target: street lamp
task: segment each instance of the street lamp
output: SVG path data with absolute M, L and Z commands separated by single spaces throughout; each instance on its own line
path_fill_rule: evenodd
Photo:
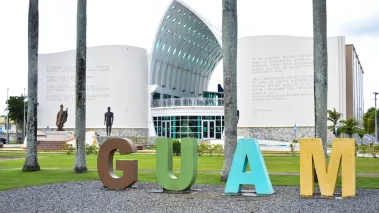
M 375 95 L 375 99 L 374 97 L 375 103 L 375 140 L 378 141 L 378 134 L 377 119 L 377 109 L 376 102 L 377 98 L 376 97 L 379 93 L 379 92 L 374 92 L 373 94 Z

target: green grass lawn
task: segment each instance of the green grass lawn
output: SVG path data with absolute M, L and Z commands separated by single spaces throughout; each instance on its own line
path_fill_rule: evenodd
M 22 172 L 21 169 L 25 160 L 23 159 L 0 161 L 0 169 L 20 168 L 17 170 L 4 170 L 0 171 L 0 190 L 29 186 L 40 185 L 61 182 L 79 181 L 94 180 L 98 180 L 98 175 L 96 171 L 90 171 L 84 174 L 74 174 L 71 170 L 74 164 L 75 155 L 43 153 L 38 153 L 39 163 L 42 170 L 38 172 Z M 219 174 L 202 173 L 201 170 L 221 171 L 223 162 L 223 156 L 203 156 L 199 158 L 198 166 L 199 174 L 198 172 L 196 183 L 201 184 L 226 184 L 219 180 Z M 269 172 L 299 172 L 299 157 L 279 156 L 263 156 Z M 156 155 L 147 155 L 140 154 L 122 155 L 116 154 L 114 159 L 134 159 L 138 160 L 138 166 L 140 170 L 155 170 L 156 163 L 155 159 Z M 379 159 L 369 158 L 357 158 L 356 163 L 356 173 L 379 173 Z M 299 185 L 299 176 L 287 176 L 269 175 L 273 185 Z M 357 188 L 379 188 L 379 178 L 357 177 Z M 156 182 L 156 177 L 154 172 L 142 172 L 139 172 L 139 182 Z M 87 155 L 87 166 L 91 169 L 96 169 L 97 155 Z M 174 170 L 180 170 L 180 157 L 174 156 Z M 18 156 L 23 157 L 25 153 L 0 153 L 0 156 Z M 43 170 L 46 168 L 57 168 L 61 170 Z M 341 186 L 340 177 L 338 177 L 337 187 Z
M 285 156 L 264 156 L 266 165 L 269 172 L 299 172 L 299 157 Z M 74 166 L 75 155 L 67 155 L 62 153 L 58 154 L 42 153 L 38 153 L 40 168 L 53 168 L 70 169 Z M 133 154 L 125 155 L 115 154 L 115 160 L 120 159 L 133 159 L 138 160 L 138 168 L 141 170 L 155 170 L 156 164 L 156 155 L 152 154 Z M 223 163 L 223 156 L 202 156 L 198 158 L 198 170 L 210 170 L 221 171 Z M 356 173 L 379 173 L 379 158 L 356 158 Z M 14 160 L 0 161 L 0 169 L 13 168 L 22 168 L 25 159 L 20 159 L 18 160 Z M 89 168 L 96 169 L 97 161 L 97 155 L 87 155 L 87 167 Z M 180 170 L 180 156 L 174 156 L 174 170 Z M 0 156 L 24 156 L 24 153 L 0 153 Z

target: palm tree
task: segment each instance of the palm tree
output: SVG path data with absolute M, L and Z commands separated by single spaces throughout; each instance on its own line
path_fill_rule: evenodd
M 361 146 L 363 146 L 363 138 L 366 133 L 367 132 L 363 129 L 361 129 L 356 133 L 359 135 L 361 142 Z
M 225 124 L 224 157 L 224 162 L 221 174 L 220 181 L 226 181 L 228 177 L 237 143 L 237 81 L 236 83 L 237 75 L 237 41 L 238 37 L 237 16 L 237 0 L 223 0 L 222 3 L 223 8 L 222 23 L 222 44 L 224 89 L 224 108 Z
M 328 81 L 328 64 L 327 41 L 327 33 L 326 0 L 313 0 L 313 23 L 314 45 L 314 83 L 315 125 L 315 138 L 321 138 L 323 145 L 324 151 L 324 155 L 327 156 L 327 103 Z
M 335 127 L 342 114 L 342 113 L 337 112 L 335 108 L 332 109 L 334 110 L 330 110 L 326 111 L 328 112 L 328 117 L 327 119 L 331 121 L 332 123 L 333 121 L 333 126 L 330 126 L 329 129 L 333 131 L 334 134 L 336 134 L 335 130 L 334 126 Z
M 370 134 L 374 134 L 375 132 L 375 109 L 376 108 L 372 107 L 367 110 L 368 111 L 364 114 L 363 121 L 363 125 L 366 132 Z M 379 119 L 379 108 L 377 111 L 377 116 Z
M 30 0 L 29 3 L 28 28 L 28 97 L 29 101 L 28 101 L 27 124 L 27 148 L 26 152 L 24 165 L 22 171 L 39 171 L 40 167 L 38 162 L 37 149 L 37 112 L 38 98 L 37 94 L 38 86 L 38 48 L 39 26 L 39 21 L 38 0 Z
M 347 120 L 341 120 L 340 123 L 345 125 L 340 127 L 341 134 L 342 133 L 344 133 L 348 135 L 350 139 L 351 137 L 352 139 L 352 135 L 359 132 L 360 131 L 359 126 L 359 122 L 354 119 L 355 118 L 351 118 Z
M 76 61 L 76 117 L 75 121 L 76 141 L 76 157 L 74 167 L 74 173 L 82 173 L 87 172 L 86 160 L 85 143 L 86 112 L 86 24 L 87 26 L 86 8 L 87 0 L 78 0 L 77 9 L 77 38 Z

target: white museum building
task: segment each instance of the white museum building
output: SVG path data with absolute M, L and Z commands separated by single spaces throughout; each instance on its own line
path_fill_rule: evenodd
M 223 92 L 221 81 L 216 85 L 210 85 L 210 81 L 214 73 L 223 70 L 215 68 L 222 63 L 221 30 L 210 23 L 194 10 L 177 0 L 173 0 L 157 28 L 154 44 L 151 50 L 129 46 L 105 46 L 87 47 L 87 128 L 105 136 L 104 114 L 109 106 L 114 114 L 112 136 L 153 136 L 175 138 L 190 137 L 215 140 L 222 139 L 224 125 Z M 239 115 L 238 130 L 239 136 L 256 138 L 266 140 L 291 141 L 294 137 L 293 126 L 297 124 L 297 137 L 312 137 L 314 129 L 313 62 L 313 37 L 307 37 L 272 35 L 267 36 L 262 35 L 238 38 L 237 74 L 237 95 Z M 48 127 L 53 131 L 56 127 L 56 118 L 61 104 L 68 109 L 68 119 L 64 126 L 64 130 L 73 130 L 75 126 L 75 50 L 39 55 L 38 118 L 39 129 L 43 130 Z M 328 37 L 328 109 L 335 109 L 342 114 L 342 119 L 355 118 L 361 122 L 363 115 L 363 70 L 353 45 L 346 45 L 344 36 Z M 209 90 L 217 86 L 218 91 Z

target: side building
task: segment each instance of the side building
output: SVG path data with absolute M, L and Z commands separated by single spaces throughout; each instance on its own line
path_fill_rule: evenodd
M 355 48 L 351 43 L 346 46 L 346 92 L 347 94 L 346 99 L 347 103 L 346 116 L 347 119 L 354 118 L 359 121 L 361 126 L 363 126 L 364 105 L 363 86 L 363 76 L 364 72 L 362 66 Z
M 222 88 L 216 92 L 207 92 L 210 77 L 216 65 L 222 59 L 220 31 L 193 10 L 179 1 L 174 0 L 169 7 L 159 27 L 153 49 L 150 67 L 150 84 L 156 86 L 151 95 L 151 114 L 156 136 L 173 138 L 192 137 L 213 140 L 222 139 L 224 126 L 223 115 L 223 95 Z M 238 130 L 238 136 L 270 140 L 291 141 L 296 138 L 314 136 L 313 41 L 312 37 L 284 36 L 251 36 L 238 39 L 237 74 L 237 88 L 239 117 Z M 344 36 L 328 37 L 328 109 L 335 109 L 342 114 L 342 119 L 354 118 L 361 122 L 363 115 L 363 71 L 356 53 L 350 45 L 346 45 Z M 329 141 L 335 137 L 329 132 Z M 296 124 L 297 130 L 295 135 L 294 128 Z
M 100 135 L 106 135 L 106 128 L 104 120 L 104 115 L 109 106 L 114 114 L 114 120 L 112 128 L 112 136 L 147 136 L 149 131 L 148 122 L 149 109 L 148 102 L 148 68 L 147 53 L 145 49 L 131 46 L 112 45 L 108 46 L 87 47 L 86 117 L 86 130 L 96 131 Z M 61 103 L 64 110 L 68 109 L 68 116 L 63 128 L 67 131 L 74 131 L 75 125 L 75 81 L 76 77 L 75 56 L 75 50 L 61 52 L 42 54 L 39 55 L 38 98 L 38 128 L 43 131 L 47 128 L 53 131 L 57 128 L 56 124 L 57 116 Z

